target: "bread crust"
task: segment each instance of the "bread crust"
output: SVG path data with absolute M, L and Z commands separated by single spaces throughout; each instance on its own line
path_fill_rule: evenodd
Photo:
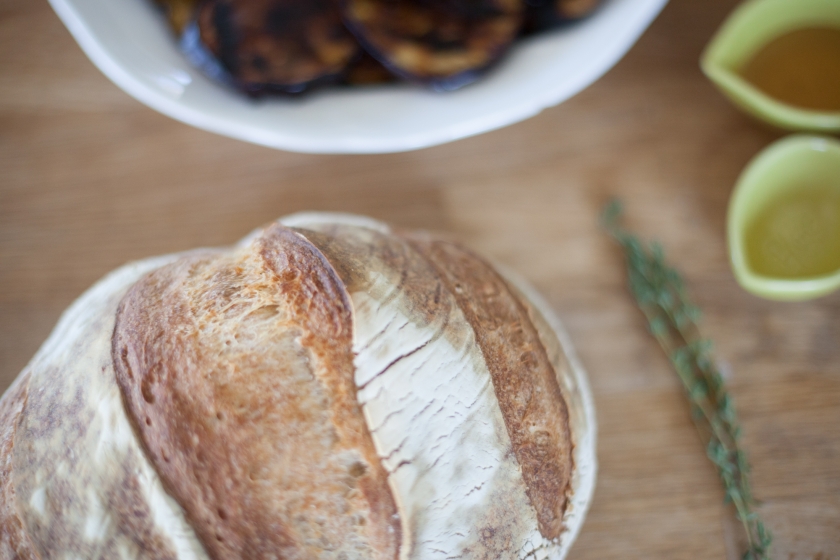
M 352 311 L 344 287 L 324 257 L 301 236 L 278 224 L 271 226 L 248 247 L 232 253 L 184 259 L 149 274 L 132 288 L 120 305 L 113 341 L 114 362 L 129 414 L 151 460 L 169 490 L 184 510 L 211 558 L 371 558 L 391 560 L 397 556 L 401 529 L 394 502 L 355 397 L 351 349 Z
M 41 560 L 33 548 L 19 516 L 17 512 L 16 498 L 12 482 L 12 461 L 15 436 L 20 417 L 24 410 L 27 398 L 30 375 L 26 370 L 9 389 L 0 401 L 0 558 L 11 560 Z

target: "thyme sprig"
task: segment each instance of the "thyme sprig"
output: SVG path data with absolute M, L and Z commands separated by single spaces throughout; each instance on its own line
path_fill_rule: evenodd
M 727 391 L 719 369 L 713 358 L 710 341 L 701 338 L 697 324 L 701 311 L 687 299 L 683 282 L 678 272 L 666 264 L 662 247 L 654 243 L 647 245 L 618 225 L 621 212 L 620 202 L 614 200 L 606 208 L 602 217 L 604 226 L 624 249 L 627 265 L 629 288 L 648 321 L 650 331 L 667 354 L 685 389 L 691 408 L 691 415 L 702 441 L 707 442 L 707 455 L 716 466 L 725 491 L 725 502 L 733 504 L 737 518 L 743 525 L 747 540 L 748 549 L 743 556 L 743 560 L 768 560 L 771 535 L 754 510 L 754 503 L 749 484 L 749 469 L 746 454 L 739 442 L 740 432 L 734 405 Z

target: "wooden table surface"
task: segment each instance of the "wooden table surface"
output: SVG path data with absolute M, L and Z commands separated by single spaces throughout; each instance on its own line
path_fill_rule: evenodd
M 840 293 L 807 303 L 776 303 L 756 298 L 739 289 L 728 266 L 724 229 L 727 203 L 734 181 L 750 157 L 781 135 L 750 120 L 731 107 L 700 74 L 697 62 L 701 49 L 736 2 L 729 0 L 673 0 L 626 58 L 596 84 L 567 102 L 525 122 L 481 136 L 411 153 L 366 156 L 306 155 L 270 150 L 196 130 L 148 109 L 111 84 L 85 57 L 44 0 L 1 0 L 0 5 L 0 391 L 12 381 L 51 330 L 61 311 L 100 276 L 129 260 L 196 247 L 228 244 L 279 215 L 310 209 L 363 213 L 405 227 L 431 228 L 451 232 L 477 250 L 519 271 L 543 292 L 565 322 L 591 380 L 598 412 L 600 472 L 594 502 L 570 559 L 659 558 L 737 558 L 730 518 L 722 504 L 721 486 L 692 427 L 680 386 L 627 292 L 621 252 L 597 226 L 599 211 L 612 196 L 624 200 L 628 225 L 643 236 L 660 240 L 704 311 L 703 332 L 714 340 L 736 401 L 753 467 L 753 482 L 761 513 L 775 536 L 774 559 L 840 559 Z

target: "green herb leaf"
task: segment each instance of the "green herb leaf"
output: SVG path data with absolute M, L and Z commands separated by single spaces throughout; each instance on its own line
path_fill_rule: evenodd
M 701 311 L 687 299 L 683 282 L 678 272 L 667 264 L 662 247 L 656 244 L 647 245 L 619 226 L 622 210 L 619 202 L 614 200 L 607 205 L 602 215 L 602 224 L 624 250 L 627 266 L 629 288 L 647 319 L 650 331 L 668 356 L 684 387 L 690 406 L 691 416 L 699 433 L 707 444 L 707 456 L 716 467 L 724 487 L 724 502 L 733 504 L 736 515 L 743 525 L 749 547 L 742 557 L 746 560 L 768 560 L 772 536 L 753 509 L 754 504 L 748 478 L 749 469 L 746 454 L 740 443 L 740 431 L 734 406 L 713 358 L 711 341 L 700 338 L 697 324 Z

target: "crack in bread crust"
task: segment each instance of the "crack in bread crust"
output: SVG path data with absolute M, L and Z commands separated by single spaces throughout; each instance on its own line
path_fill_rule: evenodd
M 452 242 L 434 239 L 418 234 L 404 234 L 438 272 L 472 326 L 492 377 L 494 388 L 526 486 L 528 496 L 537 514 L 540 532 L 545 539 L 557 539 L 564 529 L 563 518 L 570 489 L 573 461 L 568 409 L 549 358 L 525 307 L 493 268 L 475 255 Z
M 211 558 L 355 559 L 368 558 L 391 560 L 397 557 L 401 530 L 394 500 L 357 403 L 353 381 L 352 310 L 344 287 L 323 255 L 300 235 L 275 223 L 247 247 L 231 253 L 185 258 L 151 273 L 134 286 L 120 304 L 112 349 L 118 380 L 132 422 L 166 488 L 181 505 Z

